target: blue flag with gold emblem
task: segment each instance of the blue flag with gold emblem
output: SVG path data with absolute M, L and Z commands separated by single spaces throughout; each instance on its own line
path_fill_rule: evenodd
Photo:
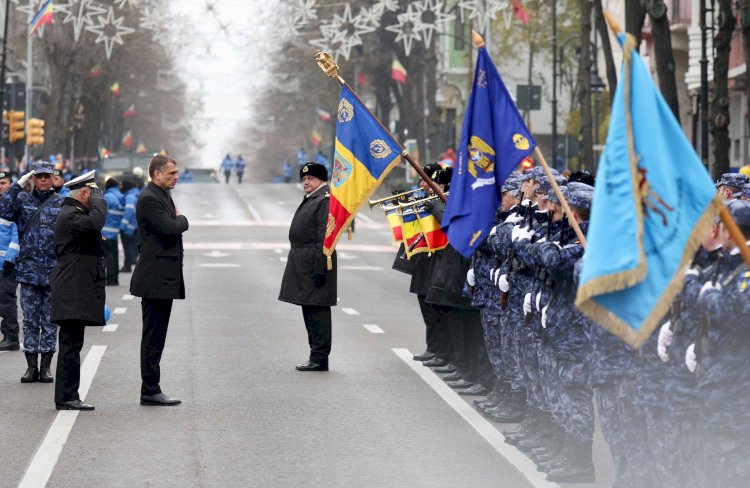
M 474 82 L 464 116 L 461 139 L 442 225 L 451 245 L 464 256 L 470 257 L 488 233 L 493 223 L 501 197 L 501 187 L 506 178 L 535 147 L 535 143 L 516 107 L 486 49 L 482 47 L 478 51 Z
M 622 74 L 616 90 L 605 148 L 599 164 L 587 237 L 588 245 L 585 252 L 576 303 L 579 309 L 596 322 L 637 349 L 657 327 L 683 285 L 684 269 L 691 261 L 708 227 L 716 216 L 721 204 L 708 174 L 669 107 L 654 84 L 651 75 L 639 55 L 633 39 L 621 36 L 620 41 L 625 43 Z

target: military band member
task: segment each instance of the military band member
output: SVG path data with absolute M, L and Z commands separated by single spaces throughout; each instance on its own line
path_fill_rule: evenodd
M 291 247 L 282 281 L 279 300 L 301 306 L 307 332 L 310 351 L 309 360 L 296 366 L 297 371 L 328 371 L 332 339 L 331 307 L 336 305 L 337 293 L 336 254 L 332 256 L 332 269 L 328 271 L 326 255 L 322 252 L 328 219 L 329 197 L 327 181 L 328 177 L 326 167 L 320 164 L 309 162 L 302 166 L 299 173 L 306 194 L 296 211 L 290 226 L 289 237 Z
M 78 392 L 80 381 L 80 352 L 83 346 L 85 327 L 104 325 L 105 286 L 104 247 L 101 235 L 107 211 L 107 206 L 100 189 L 95 184 L 95 171 L 91 171 L 65 184 L 70 191 L 70 196 L 65 198 L 56 224 L 54 238 L 57 263 L 51 277 L 52 303 L 51 321 L 59 327 L 59 353 L 56 372 L 55 401 L 57 410 L 94 410 L 93 406 L 82 402 Z

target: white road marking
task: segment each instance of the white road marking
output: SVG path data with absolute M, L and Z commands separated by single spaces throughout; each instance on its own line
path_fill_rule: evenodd
M 289 228 L 290 221 L 251 220 L 238 220 L 234 219 L 230 220 L 190 220 L 190 227 L 215 227 L 219 226 L 226 227 L 278 227 Z M 360 222 L 356 224 L 357 229 L 374 229 L 378 230 L 389 229 L 388 224 Z
M 125 314 L 127 310 L 127 307 L 116 307 L 113 311 L 112 313 L 115 314 Z
M 45 437 L 36 452 L 29 465 L 23 478 L 19 484 L 19 488 L 34 488 L 46 486 L 62 451 L 78 415 L 80 411 L 59 411 L 56 416 Z M 106 349 L 105 345 L 93 345 L 85 358 L 81 367 L 81 378 L 79 390 L 79 395 L 82 401 L 85 399 Z
M 239 264 L 229 263 L 204 263 L 199 265 L 199 267 L 212 268 L 239 268 L 240 266 Z
M 278 254 L 282 254 L 284 250 L 276 248 L 278 249 L 273 249 L 274 253 Z
M 255 208 L 254 206 L 248 203 L 246 204 L 248 209 L 252 215 L 255 221 L 259 222 L 263 221 L 259 213 Z
M 190 250 L 205 251 L 218 250 L 256 250 L 273 251 L 277 249 L 285 250 L 289 250 L 290 246 L 288 242 L 186 242 L 183 249 Z M 394 253 L 397 248 L 392 245 L 358 244 L 339 243 L 336 247 L 337 251 L 352 252 L 383 253 Z
M 354 309 L 352 308 L 342 308 L 341 311 L 348 315 L 360 315 L 360 313 Z
M 105 332 L 114 332 L 118 329 L 119 325 L 120 324 L 108 324 L 102 328 L 102 331 Z
M 358 259 L 358 256 L 347 253 L 342 251 L 343 252 L 338 252 L 337 255 L 338 259 L 343 260 L 354 260 Z
M 367 329 L 370 333 L 377 334 L 383 334 L 384 332 L 385 331 L 378 326 L 374 324 L 363 324 L 363 327 Z
M 371 266 L 357 266 L 355 265 L 351 266 L 343 265 L 338 267 L 340 268 L 338 269 L 346 270 L 350 270 L 371 271 L 379 271 L 385 269 L 381 267 Z
M 279 259 L 280 262 L 285 263 L 288 261 L 288 258 L 284 256 L 280 256 Z
M 125 294 L 124 296 L 123 294 L 122 300 L 133 300 L 135 297 L 133 295 L 129 294 Z
M 533 486 L 537 488 L 561 488 L 558 484 L 546 481 L 546 474 L 538 472 L 534 463 L 514 447 L 504 442 L 505 437 L 489 422 L 485 419 L 465 401 L 429 368 L 425 367 L 419 362 L 412 360 L 412 353 L 407 349 L 397 348 L 391 350 L 419 376 L 490 445 L 496 451 L 518 470 L 529 482 Z
M 374 220 L 368 216 L 361 213 L 356 214 L 356 218 L 361 220 L 363 223 L 370 224 L 374 224 Z
M 231 253 L 222 253 L 222 252 L 218 250 L 214 250 L 209 253 L 204 253 L 203 255 L 208 257 L 219 258 L 231 256 Z

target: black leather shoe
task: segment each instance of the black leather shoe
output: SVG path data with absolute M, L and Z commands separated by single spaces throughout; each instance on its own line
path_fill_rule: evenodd
M 431 352 L 427 351 L 423 352 L 423 353 L 416 355 L 413 356 L 413 360 L 418 361 L 422 361 L 422 362 L 430 360 L 434 358 L 435 354 Z
M 449 374 L 454 372 L 458 370 L 457 369 L 456 366 L 450 363 L 446 365 L 435 369 L 434 372 L 440 374 Z
M 70 410 L 91 411 L 96 410 L 94 406 L 83 402 L 80 400 L 76 400 L 72 401 L 59 403 L 56 403 L 56 410 Z
M 463 376 L 460 372 L 456 371 L 453 372 L 445 376 L 443 376 L 443 380 L 447 382 L 452 382 L 460 380 L 464 377 Z
M 327 364 L 319 364 L 311 361 L 307 361 L 307 362 L 300 364 L 296 366 L 296 370 L 301 371 L 328 371 L 329 369 Z
M 17 351 L 20 349 L 20 345 L 17 339 L 15 341 L 4 338 L 2 342 L 0 342 L 0 351 Z
M 472 386 L 468 388 L 457 391 L 459 395 L 482 395 L 487 394 L 489 390 L 480 384 L 478 382 Z
M 175 406 L 181 404 L 181 400 L 168 397 L 167 395 L 162 392 L 152 395 L 141 395 L 140 400 L 140 404 L 144 406 Z
M 447 362 L 437 357 L 434 358 L 427 361 L 423 362 L 423 365 L 430 367 L 442 367 L 447 365 Z
M 450 387 L 457 390 L 465 389 L 470 387 L 474 385 L 474 383 L 466 380 L 462 379 L 454 382 L 447 382 L 446 384 Z

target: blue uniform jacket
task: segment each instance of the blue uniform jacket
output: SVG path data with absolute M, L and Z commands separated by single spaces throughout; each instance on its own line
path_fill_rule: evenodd
M 19 241 L 18 228 L 14 222 L 0 218 L 0 266 L 2 266 L 6 260 L 15 264 L 20 248 Z
M 125 202 L 122 193 L 115 187 L 107 190 L 104 194 L 104 198 L 107 204 L 107 210 L 105 223 L 101 233 L 104 238 L 108 240 L 116 240 L 121 228 L 121 224 L 125 211 Z
M 49 279 L 57 262 L 54 247 L 54 227 L 64 198 L 53 190 L 45 192 L 35 190 L 30 193 L 24 192 L 19 185 L 13 184 L 0 199 L 0 217 L 17 223 L 20 240 L 20 249 L 17 261 L 17 282 L 41 286 L 50 286 Z M 35 222 L 30 222 L 41 205 L 44 205 Z
M 135 233 L 137 229 L 137 224 L 135 210 L 136 203 L 141 190 L 137 188 L 132 188 L 124 194 L 124 212 L 120 224 L 120 230 L 126 235 L 132 237 Z

